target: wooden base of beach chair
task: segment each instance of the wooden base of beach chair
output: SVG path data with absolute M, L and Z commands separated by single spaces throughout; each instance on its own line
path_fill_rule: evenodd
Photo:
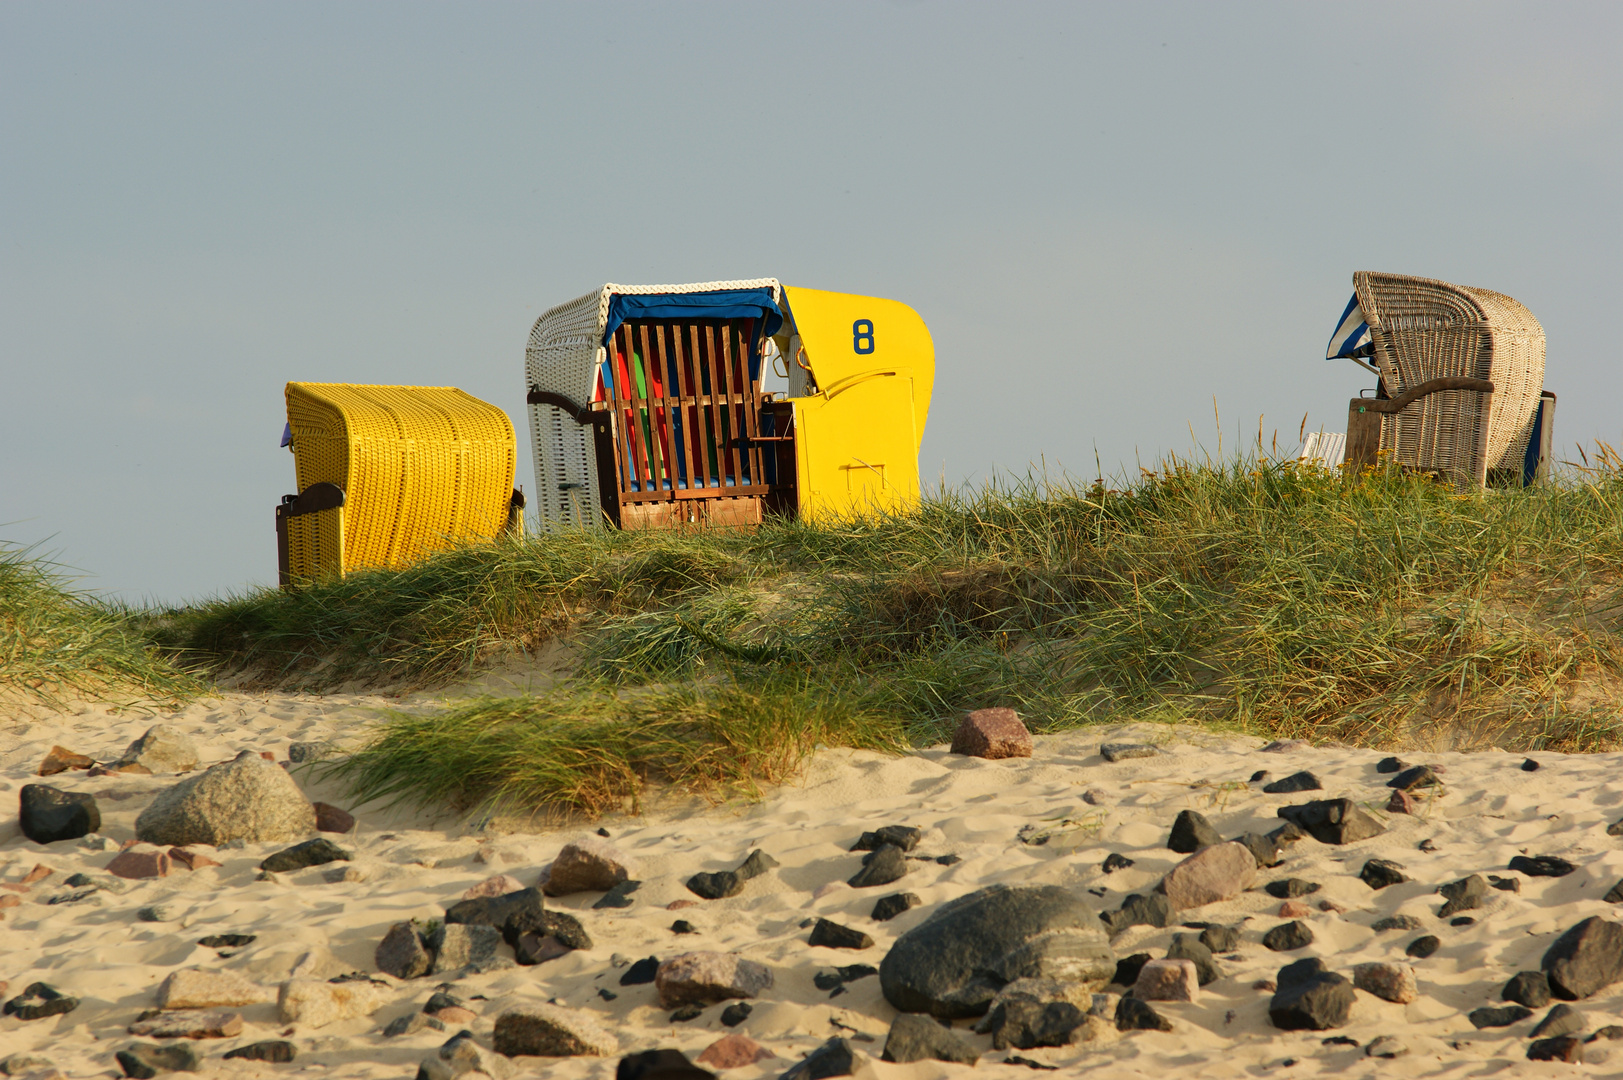
M 1460 377 L 1446 377 L 1427 381 L 1391 399 L 1354 398 L 1350 402 L 1344 466 L 1353 471 L 1377 464 L 1381 445 L 1383 417 L 1398 415 L 1406 408 L 1437 392 L 1458 390 L 1473 391 L 1492 396 L 1494 384 L 1488 380 Z M 1481 446 L 1475 456 L 1478 466 L 1475 482 L 1480 486 L 1486 483 L 1486 448 Z M 1482 438 L 1486 436 L 1486 425 L 1482 429 Z

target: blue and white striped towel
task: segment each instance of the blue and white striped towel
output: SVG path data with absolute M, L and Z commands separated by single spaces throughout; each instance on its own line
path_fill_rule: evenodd
M 1356 293 L 1351 299 L 1329 342 L 1325 359 L 1349 358 L 1359 355 L 1356 351 L 1369 340 L 1368 324 L 1363 315 Z

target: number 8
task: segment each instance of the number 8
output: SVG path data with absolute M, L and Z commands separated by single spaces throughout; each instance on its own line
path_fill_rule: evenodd
M 874 340 L 874 328 L 871 320 L 860 319 L 853 322 L 853 346 L 856 354 L 865 355 L 873 353 L 875 345 Z

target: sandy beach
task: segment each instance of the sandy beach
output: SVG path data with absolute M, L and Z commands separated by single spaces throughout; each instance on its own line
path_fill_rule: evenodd
M 414 704 L 378 695 L 225 695 L 167 713 L 93 705 L 15 710 L 0 759 L 7 814 L 0 826 L 0 881 L 19 902 L 0 912 L 0 976 L 8 999 L 39 980 L 81 1000 L 74 1012 L 39 1020 L 0 1019 L 0 1055 L 34 1053 L 70 1077 L 123 1076 L 113 1057 L 168 975 L 182 969 L 235 972 L 263 988 L 263 1001 L 241 1007 L 241 1034 L 197 1041 L 204 1076 L 405 1077 L 461 1026 L 488 1048 L 494 1018 L 513 1005 L 552 1002 L 586 1014 L 617 1040 L 619 1055 L 666 1046 L 696 1056 L 724 1034 L 743 1033 L 777 1056 L 722 1073 L 743 1078 L 777 1076 L 832 1036 L 846 1036 L 860 1056 L 856 1075 L 919 1078 L 998 1071 L 1009 1054 L 1097 1077 L 1424 1076 L 1623 1074 L 1623 1049 L 1603 1038 L 1584 1046 L 1587 1065 L 1527 1061 L 1528 1033 L 1548 1009 L 1507 1027 L 1476 1029 L 1466 1014 L 1500 1000 L 1507 979 L 1532 969 L 1560 933 L 1586 917 L 1615 912 L 1602 898 L 1623 876 L 1623 842 L 1605 832 L 1623 813 L 1620 755 L 1535 754 L 1536 772 L 1518 755 L 1491 752 L 1402 755 L 1443 770 L 1444 790 L 1407 815 L 1383 812 L 1390 792 L 1376 750 L 1302 747 L 1263 753 L 1261 740 L 1176 727 L 1090 729 L 1036 738 L 1032 757 L 989 761 L 932 748 L 902 756 L 822 750 L 798 784 L 768 790 L 760 801 L 714 805 L 666 795 L 640 815 L 553 824 L 348 804 L 342 790 L 292 770 L 309 797 L 349 808 L 358 825 L 335 839 L 353 859 L 260 879 L 259 862 L 286 843 L 218 849 L 214 865 L 147 880 L 108 879 L 104 869 L 133 834 L 136 815 L 178 776 L 60 774 L 44 781 L 97 797 L 105 842 L 30 843 L 17 828 L 18 792 L 54 745 L 109 761 L 157 721 L 189 734 L 205 767 L 253 749 L 285 761 L 291 743 L 355 744 L 382 709 Z M 1342 796 L 1367 807 L 1385 831 L 1344 847 L 1303 838 L 1239 897 L 1180 912 L 1168 927 L 1133 926 L 1112 939 L 1115 956 L 1162 955 L 1182 922 L 1239 926 L 1241 940 L 1194 1002 L 1155 1001 L 1173 1031 L 1129 1031 L 1070 1046 L 998 1051 L 961 1021 L 957 1031 L 982 1051 L 979 1066 L 879 1061 L 895 1013 L 873 975 L 821 990 L 813 978 L 843 965 L 878 965 L 894 941 L 945 902 L 992 884 L 1062 886 L 1101 913 L 1150 890 L 1183 857 L 1163 845 L 1180 810 L 1200 811 L 1224 837 L 1277 828 L 1279 806 Z M 547 906 L 578 917 L 594 944 L 535 966 L 402 980 L 377 974 L 373 951 L 393 923 L 439 918 L 470 889 L 500 873 L 531 887 L 567 841 L 599 829 L 639 866 L 631 907 L 594 910 L 601 891 L 549 898 Z M 1413 964 L 1419 997 L 1400 1005 L 1358 990 L 1349 1022 L 1333 1030 L 1284 1032 L 1270 1025 L 1268 981 L 1287 963 L 1314 955 L 1338 973 L 1370 960 Z M 650 984 L 620 985 L 630 962 L 698 950 L 735 953 L 769 967 L 775 979 L 739 1025 L 724 1027 L 719 1005 L 675 1023 Z M 379 1005 L 371 1014 L 313 1027 L 278 1020 L 276 986 L 293 975 L 326 979 L 355 971 L 373 975 Z M 847 886 L 862 857 L 850 849 L 862 832 L 893 823 L 923 830 L 904 879 L 875 889 Z M 1313 943 L 1285 953 L 1263 947 L 1262 935 L 1286 921 L 1265 883 L 1293 877 L 1322 886 L 1303 900 Z M 1437 918 L 1439 884 L 1487 873 L 1517 880 L 1519 891 L 1490 890 L 1468 926 Z M 779 863 L 731 898 L 702 901 L 683 885 L 694 872 L 732 869 L 757 848 Z M 468 1023 L 386 1037 L 388 1023 L 418 1011 L 441 983 L 475 1015 Z M 516 1076 L 611 1077 L 619 1056 L 511 1059 Z M 1623 982 L 1574 1003 L 1587 1033 L 1623 1020 Z M 864 950 L 809 946 L 809 926 L 822 917 L 872 936 Z M 233 1046 L 284 1038 L 298 1048 L 292 1064 L 222 1059 Z M 1277 779 L 1306 768 L 1322 781 L 1322 791 L 1270 796 L 1249 780 L 1260 769 Z M 1508 871 L 1515 855 L 1560 855 L 1578 868 L 1557 879 Z M 1397 861 L 1412 880 L 1375 891 L 1357 875 L 1370 858 Z M 1108 740 L 1155 743 L 1158 755 L 1106 763 L 1098 748 Z M 923 903 L 886 922 L 870 918 L 878 897 L 911 891 Z M 1424 929 L 1375 932 L 1370 924 L 1389 915 L 1414 915 Z M 1408 1050 L 1396 1058 L 1366 1057 L 1368 1043 L 1394 1035 Z M 196 942 L 211 934 L 255 934 L 245 947 L 208 948 Z M 72 901 L 66 879 L 82 872 L 106 885 Z M 1421 934 L 1437 934 L 1441 947 L 1421 960 L 1404 951 Z M 1114 852 L 1133 864 L 1107 873 L 1102 862 Z M 157 904 L 165 920 L 144 922 L 136 913 Z

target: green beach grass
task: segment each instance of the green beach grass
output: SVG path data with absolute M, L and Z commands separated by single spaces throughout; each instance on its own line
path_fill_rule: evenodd
M 820 525 L 776 520 L 751 531 L 576 532 L 443 553 L 405 571 L 364 573 L 286 593 L 267 589 L 170 613 L 153 623 L 156 640 L 179 656 L 255 677 L 266 687 L 323 688 L 362 678 L 424 688 L 456 682 L 494 656 L 565 637 L 585 656 L 578 675 L 546 698 L 493 699 L 384 722 L 368 747 L 337 765 L 362 794 L 473 804 L 493 801 L 603 811 L 658 781 L 719 793 L 786 776 L 815 744 L 892 748 L 941 742 L 964 709 L 1012 704 L 1036 732 L 1125 720 L 1179 720 L 1264 735 L 1375 746 L 1593 750 L 1623 743 L 1614 703 L 1621 662 L 1623 482 L 1609 465 L 1526 491 L 1459 492 L 1425 478 L 1378 470 L 1353 478 L 1260 456 L 1225 464 L 1172 462 L 1123 489 L 1035 479 L 931 496 L 909 514 Z

